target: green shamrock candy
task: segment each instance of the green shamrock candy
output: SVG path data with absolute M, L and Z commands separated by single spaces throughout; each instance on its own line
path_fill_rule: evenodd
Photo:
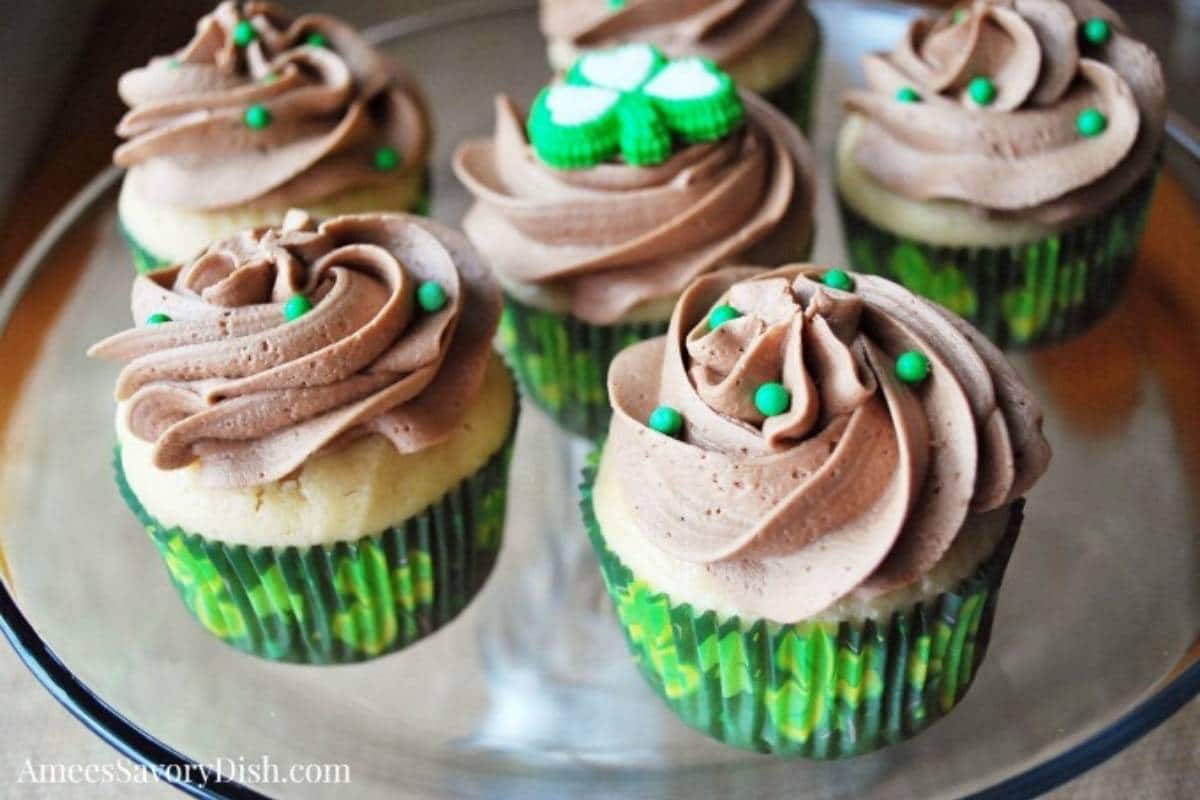
M 588 168 L 620 154 L 627 163 L 637 166 L 660 164 L 671 157 L 674 141 L 692 143 L 718 140 L 734 130 L 744 120 L 744 109 L 733 81 L 710 61 L 693 57 L 670 62 L 654 47 L 643 44 L 631 44 L 583 55 L 571 68 L 564 84 L 546 88 L 537 96 L 527 126 L 536 153 L 549 165 L 562 169 Z

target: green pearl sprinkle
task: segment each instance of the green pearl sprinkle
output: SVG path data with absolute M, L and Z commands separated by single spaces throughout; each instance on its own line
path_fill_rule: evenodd
M 259 36 L 257 32 L 252 24 L 246 20 L 241 20 L 236 25 L 233 34 L 234 43 L 239 47 L 246 47 Z
M 852 291 L 854 286 L 853 281 L 846 271 L 839 269 L 831 269 L 824 274 L 822 281 L 826 286 L 843 291 Z
M 996 99 L 997 91 L 994 82 L 989 78 L 985 76 L 976 76 L 970 82 L 968 86 L 968 94 L 975 103 L 981 106 L 986 106 L 991 104 Z
M 305 294 L 295 294 L 287 300 L 284 306 L 283 312 L 285 320 L 290 322 L 294 321 L 312 310 L 312 304 Z
M 418 303 L 425 312 L 437 312 L 445 306 L 448 298 L 442 286 L 434 281 L 426 281 L 419 285 L 416 295 Z
M 318 32 L 312 32 L 306 39 L 306 43 L 310 46 L 321 48 L 324 48 L 328 46 L 328 40 L 324 35 Z
M 258 103 L 247 108 L 244 114 L 244 121 L 246 126 L 254 130 L 260 130 L 265 128 L 271 124 L 272 120 L 272 116 L 270 110 L 265 106 Z
M 708 317 L 708 326 L 710 331 L 715 330 L 725 323 L 742 316 L 741 312 L 726 303 L 713 308 Z
M 913 87 L 905 86 L 898 90 L 896 94 L 896 99 L 904 103 L 915 103 L 921 101 L 921 96 Z
M 931 369 L 931 364 L 927 356 L 917 351 L 908 351 L 903 353 L 897 358 L 895 368 L 897 377 L 902 381 L 909 384 L 917 384 L 922 382 L 929 376 Z
M 393 170 L 399 165 L 400 159 L 398 151 L 394 148 L 389 146 L 383 146 L 376 150 L 374 156 L 374 164 L 376 169 L 380 171 L 389 171 Z
M 1110 40 L 1112 32 L 1110 24 L 1107 20 L 1100 18 L 1093 18 L 1084 22 L 1082 30 L 1084 39 L 1090 44 L 1099 46 L 1105 44 Z
M 673 437 L 678 435 L 683 428 L 683 418 L 679 411 L 669 406 L 659 406 L 649 415 L 648 424 L 650 428 L 665 435 Z
M 173 321 L 166 313 L 157 312 L 148 316 L 146 320 L 146 325 L 153 326 Z
M 774 382 L 767 382 L 758 387 L 755 393 L 754 400 L 756 408 L 766 417 L 773 417 L 783 414 L 790 408 L 791 400 L 790 392 L 781 384 Z
M 1108 122 L 1106 116 L 1096 108 L 1087 108 L 1080 112 L 1077 118 L 1077 128 L 1079 133 L 1086 138 L 1091 138 L 1099 135 L 1106 130 Z
M 966 20 L 968 16 L 968 12 L 964 9 L 959 8 L 954 11 L 952 17 L 952 22 L 955 24 L 959 24 Z

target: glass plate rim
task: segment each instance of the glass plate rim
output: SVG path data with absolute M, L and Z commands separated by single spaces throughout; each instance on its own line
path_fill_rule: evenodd
M 62 662 L 21 611 L 8 586 L 4 573 L 0 570 L 0 631 L 28 670 L 69 713 L 114 749 L 157 774 L 162 780 L 190 796 L 216 800 L 271 800 L 270 796 L 218 774 L 140 728 L 110 706 L 85 684 Z M 1046 761 L 970 795 L 969 800 L 1038 796 L 1080 775 L 1118 753 L 1167 720 L 1200 692 L 1200 656 L 1171 680 L 1105 728 Z M 124 170 L 111 165 L 88 182 L 42 231 L 0 289 L 0 335 L 4 332 L 20 300 L 67 230 L 113 188 Z M 374 44 L 439 29 L 453 24 L 532 8 L 535 0 L 459 0 L 432 11 L 402 16 L 371 27 L 363 33 Z M 1200 160 L 1200 138 L 1177 112 L 1171 111 L 1167 135 L 1194 159 Z M 889 0 L 858 0 L 869 6 L 900 8 Z

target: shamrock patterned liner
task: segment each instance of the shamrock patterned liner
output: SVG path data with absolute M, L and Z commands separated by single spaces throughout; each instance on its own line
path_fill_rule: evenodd
M 886 621 L 773 623 L 696 612 L 689 604 L 679 605 L 631 572 L 606 545 L 592 506 L 593 467 L 584 472 L 581 506 L 586 528 L 633 658 L 650 686 L 687 725 L 731 746 L 775 755 L 830 760 L 862 754 L 911 738 L 948 713 L 964 697 L 978 671 L 988 645 L 1000 584 L 1021 526 L 1023 500 L 1013 505 L 1007 532 L 987 561 L 954 589 L 900 611 Z
M 526 305 L 506 294 L 500 325 L 500 339 L 507 358 L 526 396 L 547 413 L 564 429 L 579 436 L 594 440 L 605 435 L 611 415 L 606 382 L 608 368 L 618 352 L 631 345 L 666 333 L 669 321 L 626 323 L 604 326 L 587 323 L 569 314 L 557 313 Z
M 964 317 L 1002 348 L 1036 347 L 1063 341 L 1088 329 L 1117 305 L 1133 267 L 1159 172 L 1157 167 L 1131 189 L 1112 209 L 1091 222 L 1029 244 L 995 248 L 958 248 L 930 245 L 886 231 L 854 211 L 838 196 L 850 263 L 856 271 L 884 276 Z
M 118 219 L 119 232 L 131 251 L 134 268 L 138 274 L 144 274 L 171 265 L 172 261 L 157 256 L 139 242 L 122 220 Z M 424 173 L 422 189 L 409 212 L 427 218 L 430 214 L 431 206 L 432 172 L 427 167 Z
M 483 467 L 421 513 L 378 534 L 329 546 L 262 548 L 228 544 L 162 525 L 147 512 L 126 482 L 118 446 L 114 463 L 119 492 L 152 539 L 184 604 L 206 630 L 240 651 L 274 661 L 311 664 L 336 664 L 363 661 L 404 648 L 451 622 L 470 602 L 486 582 L 495 563 L 503 536 L 508 472 L 516 423 L 516 415 L 507 440 Z

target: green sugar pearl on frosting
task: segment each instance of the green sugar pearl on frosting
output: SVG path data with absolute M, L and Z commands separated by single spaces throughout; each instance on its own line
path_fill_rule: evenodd
M 421 283 L 417 290 L 417 302 L 425 312 L 437 312 L 445 306 L 448 298 L 442 286 L 433 280 Z
M 898 90 L 896 94 L 896 99 L 904 103 L 915 103 L 921 101 L 921 96 L 913 87 L 905 86 Z
M 1096 108 L 1087 108 L 1080 112 L 1077 119 L 1077 128 L 1079 133 L 1086 138 L 1091 138 L 1100 135 L 1107 127 L 1107 119 L 1105 115 Z
M 790 408 L 791 400 L 790 392 L 782 385 L 776 382 L 767 382 L 758 387 L 755 393 L 754 400 L 756 408 L 766 417 L 773 417 L 783 414 Z
M 398 151 L 394 148 L 389 146 L 383 146 L 376 150 L 374 156 L 374 164 L 376 169 L 380 171 L 390 171 L 395 169 L 399 165 L 400 159 Z
M 971 98 L 977 105 L 984 106 L 990 105 L 995 99 L 997 95 L 997 90 L 995 85 L 991 78 L 984 76 L 976 76 L 968 83 L 968 93 Z
M 157 312 L 148 316 L 145 323 L 150 326 L 153 326 L 172 321 L 171 317 L 161 312 Z
M 244 121 L 246 126 L 254 130 L 260 130 L 265 128 L 271 124 L 272 118 L 271 111 L 265 106 L 258 103 L 247 108 L 244 114 Z
M 828 287 L 848 292 L 853 290 L 853 281 L 846 271 L 839 269 L 830 269 L 823 275 L 822 282 Z
M 1084 38 L 1088 43 L 1099 46 L 1108 42 L 1111 37 L 1111 26 L 1107 20 L 1100 18 L 1092 18 L 1084 22 L 1082 29 Z
M 313 307 L 311 302 L 307 296 L 303 294 L 295 294 L 286 301 L 284 305 L 283 312 L 285 320 L 289 322 L 294 321 L 309 312 Z
M 927 356 L 917 351 L 908 351 L 903 353 L 897 358 L 895 368 L 897 377 L 902 381 L 909 384 L 917 384 L 922 382 L 929 376 L 931 369 L 931 364 Z
M 306 39 L 306 44 L 313 47 L 324 48 L 328 46 L 328 41 L 326 37 L 319 32 L 312 32 Z
M 237 23 L 234 29 L 233 36 L 234 43 L 239 47 L 243 48 L 247 46 L 258 37 L 257 32 L 251 23 L 245 19 Z
M 673 437 L 679 434 L 683 426 L 683 418 L 679 411 L 669 406 L 659 406 L 649 415 L 648 424 L 650 428 L 665 435 Z
M 708 318 L 708 326 L 710 331 L 715 330 L 725 323 L 742 316 L 741 312 L 727 304 L 722 304 L 712 309 Z

